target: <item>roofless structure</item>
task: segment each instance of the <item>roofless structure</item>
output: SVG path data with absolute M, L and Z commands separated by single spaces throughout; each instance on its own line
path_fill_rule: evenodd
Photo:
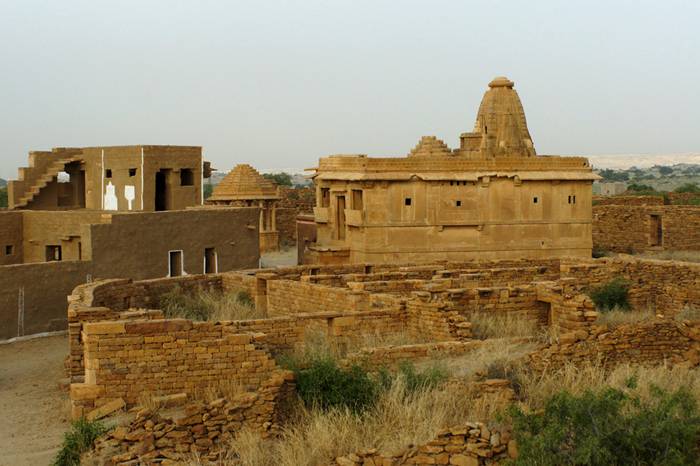
M 317 231 L 317 242 L 308 247 L 302 261 L 309 263 L 375 262 L 418 262 L 442 260 L 533 258 L 552 257 L 591 257 L 591 184 L 596 177 L 586 158 L 537 155 L 527 125 L 523 108 L 513 82 L 502 76 L 491 81 L 479 108 L 473 131 L 460 135 L 460 148 L 452 149 L 434 136 L 424 136 L 406 157 L 372 158 L 362 155 L 334 155 L 320 159 L 314 178 L 317 189 L 317 205 L 314 214 Z

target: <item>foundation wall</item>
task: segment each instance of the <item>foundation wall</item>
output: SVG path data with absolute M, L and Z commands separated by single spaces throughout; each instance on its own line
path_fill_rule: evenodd
M 268 280 L 267 285 L 267 311 L 270 316 L 279 316 L 300 313 L 332 311 L 333 312 L 362 311 L 368 309 L 369 300 L 368 293 L 356 292 L 346 289 L 327 286 L 304 282 L 288 280 Z

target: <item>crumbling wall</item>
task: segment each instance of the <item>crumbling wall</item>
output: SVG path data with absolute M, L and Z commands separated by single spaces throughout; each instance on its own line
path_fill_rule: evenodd
M 562 276 L 576 279 L 570 284 L 581 290 L 591 289 L 605 284 L 616 278 L 623 278 L 629 285 L 628 299 L 633 308 L 642 309 L 651 309 L 671 316 L 688 306 L 700 306 L 700 264 L 671 261 L 665 261 L 645 259 L 641 260 L 633 257 L 618 257 L 579 262 L 573 261 L 562 264 Z
M 156 463 L 186 462 L 193 455 L 198 455 L 200 459 L 217 463 L 223 460 L 231 442 L 237 433 L 244 429 L 252 430 L 266 437 L 280 432 L 285 402 L 293 396 L 293 373 L 286 371 L 279 371 L 261 385 L 260 390 L 238 394 L 230 399 L 220 398 L 207 403 L 196 402 L 185 406 L 183 414 L 171 417 L 163 417 L 156 412 L 146 409 L 139 411 L 133 421 L 110 432 L 107 437 L 99 440 L 92 456 L 103 459 L 101 464 L 121 464 L 132 461 L 149 461 Z
M 658 364 L 663 363 L 672 364 L 686 362 L 694 366 L 700 363 L 700 326 L 696 323 L 684 323 L 669 319 L 656 319 L 651 321 L 623 325 L 614 328 L 606 326 L 593 326 L 587 331 L 582 330 L 560 335 L 558 342 L 532 353 L 530 359 L 532 366 L 538 370 L 556 368 L 566 364 L 599 363 L 609 368 L 623 363 L 638 364 Z
M 332 311 L 338 312 L 367 310 L 369 301 L 368 293 L 352 291 L 348 289 L 320 285 L 302 281 L 282 280 L 267 280 L 267 309 L 268 315 L 273 316 L 287 315 L 297 313 Z
M 664 199 L 661 195 L 655 196 L 650 195 L 638 196 L 633 196 L 618 195 L 614 196 L 593 196 L 593 200 L 592 202 L 594 207 L 598 206 L 615 205 L 623 206 L 662 205 L 664 204 Z
M 235 384 L 252 391 L 257 390 L 277 367 L 269 352 L 260 346 L 255 335 L 231 333 L 232 328 L 209 322 L 194 322 L 183 319 L 153 320 L 95 322 L 83 324 L 85 372 L 85 382 L 71 384 L 71 398 L 74 417 L 78 417 L 110 401 L 121 399 L 129 406 L 134 406 L 142 395 L 192 394 L 197 390 L 226 383 Z

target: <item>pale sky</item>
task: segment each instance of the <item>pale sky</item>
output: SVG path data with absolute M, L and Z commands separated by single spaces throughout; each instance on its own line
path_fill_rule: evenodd
M 27 164 L 27 151 L 62 146 L 154 144 L 202 145 L 207 159 L 223 170 L 245 161 L 261 169 L 299 169 L 314 166 L 320 156 L 336 153 L 367 153 L 371 155 L 405 155 L 422 135 L 436 135 L 455 148 L 459 134 L 472 128 L 481 97 L 492 77 L 503 74 L 516 82 L 538 154 L 664 154 L 700 152 L 700 4 L 697 0 L 471 1 L 350 0 L 346 1 L 208 1 L 140 0 L 136 1 L 0 0 L 0 178 L 16 178 L 16 167 Z

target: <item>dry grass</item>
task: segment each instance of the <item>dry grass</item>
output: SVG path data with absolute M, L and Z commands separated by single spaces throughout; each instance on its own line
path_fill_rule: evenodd
M 501 313 L 502 314 L 482 313 L 473 313 L 469 318 L 472 325 L 471 331 L 475 339 L 524 338 L 528 337 L 546 343 L 555 340 L 557 336 L 554 328 L 547 327 L 542 325 L 537 321 L 511 312 Z
M 517 374 L 517 379 L 520 385 L 520 394 L 528 408 L 534 410 L 541 409 L 548 398 L 561 391 L 566 390 L 573 394 L 580 394 L 588 390 L 594 391 L 606 386 L 622 389 L 626 389 L 628 381 L 632 378 L 636 379 L 642 397 L 648 397 L 652 386 L 672 391 L 685 386 L 700 402 L 700 369 L 690 369 L 683 367 L 670 367 L 662 365 L 651 367 L 647 367 L 623 364 L 610 371 L 606 371 L 600 364 L 593 362 L 581 366 L 567 365 L 558 370 L 541 373 L 521 371 Z
M 655 312 L 649 309 L 636 310 L 630 309 L 623 309 L 616 307 L 608 311 L 599 312 L 596 323 L 603 325 L 609 325 L 614 327 L 619 325 L 635 323 L 651 320 L 655 318 L 656 314 Z
M 246 431 L 241 432 L 230 446 L 229 461 L 223 464 L 241 464 L 251 466 L 281 465 L 290 466 L 328 464 L 336 457 L 368 448 L 376 448 L 385 453 L 398 453 L 410 445 L 418 445 L 433 439 L 439 430 L 450 425 L 458 425 L 468 421 L 491 419 L 501 406 L 491 397 L 478 398 L 460 385 L 447 384 L 439 388 L 424 391 L 408 392 L 399 378 L 381 397 L 373 408 L 361 415 L 356 415 L 344 410 L 333 410 L 325 412 L 300 408 L 296 418 L 277 440 L 262 440 L 257 433 Z
M 434 340 L 404 331 L 397 332 L 389 335 L 376 333 L 364 335 L 360 338 L 346 339 L 332 338 L 325 330 L 318 328 L 311 328 L 306 331 L 303 343 L 296 345 L 292 351 L 282 357 L 288 359 L 302 363 L 306 361 L 316 360 L 330 357 L 337 360 L 345 358 L 350 354 L 356 353 L 363 349 L 383 347 L 429 343 Z
M 484 342 L 484 345 L 476 350 L 460 356 L 437 359 L 429 362 L 433 364 L 439 362 L 453 378 L 469 379 L 473 377 L 487 376 L 497 378 L 502 376 L 491 373 L 495 367 L 517 366 L 523 358 L 537 347 L 536 342 L 522 342 L 514 343 L 504 339 L 496 339 Z
M 257 311 L 249 296 L 243 293 L 214 291 L 201 289 L 194 293 L 188 293 L 177 287 L 161 297 L 161 306 L 167 318 L 184 318 L 195 320 L 213 321 L 248 320 L 267 317 L 264 312 Z

